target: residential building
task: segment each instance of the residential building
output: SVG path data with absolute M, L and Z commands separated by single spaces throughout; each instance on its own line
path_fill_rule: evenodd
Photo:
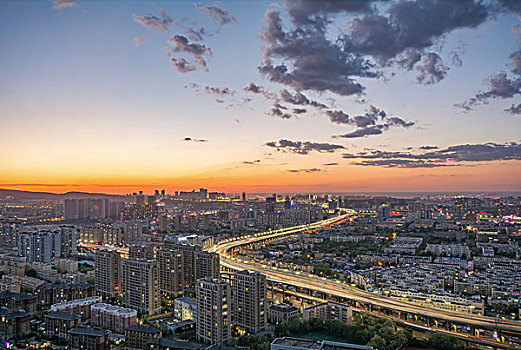
M 97 250 L 95 254 L 95 280 L 96 290 L 102 295 L 106 297 L 113 297 L 118 296 L 121 292 L 121 282 L 122 278 L 121 271 L 121 259 L 119 253 L 115 251 L 103 250 Z
M 162 249 L 157 251 L 157 260 L 159 264 L 159 276 L 160 288 L 162 295 L 167 296 L 174 297 L 174 298 L 182 294 L 184 289 L 184 283 L 183 256 L 180 251 Z
M 267 308 L 268 318 L 268 322 L 275 324 L 284 323 L 288 323 L 292 320 L 298 318 L 300 315 L 299 309 L 292 305 L 283 303 L 279 304 L 275 304 L 271 305 Z
M 174 317 L 177 321 L 194 320 L 197 318 L 197 304 L 196 300 L 191 298 L 185 297 L 181 297 L 174 300 Z
M 266 276 L 257 272 L 251 272 L 244 270 L 235 273 L 233 277 L 233 299 L 232 303 L 233 309 L 233 317 L 234 323 L 240 331 L 255 334 L 259 333 L 265 330 L 267 321 L 267 287 Z
M 31 317 L 30 314 L 25 311 L 21 310 L 15 311 L 10 311 L 6 308 L 2 307 L 0 310 L 0 339 L 9 339 L 17 337 L 21 337 L 26 335 L 30 333 L 30 321 Z
M 101 297 L 97 296 L 90 297 L 54 304 L 48 309 L 52 312 L 57 312 L 78 315 L 81 317 L 82 321 L 85 321 L 91 318 L 91 308 L 102 301 Z
M 81 321 L 81 316 L 67 313 L 55 312 L 51 312 L 45 316 L 45 333 L 49 338 L 54 336 L 65 340 L 68 339 L 68 331 L 80 325 Z
M 126 328 L 131 326 L 137 324 L 137 311 L 132 309 L 117 306 L 103 303 L 102 303 L 91 306 L 91 326 L 110 330 L 114 332 L 123 334 L 125 329 Z
M 110 331 L 106 330 L 99 329 L 95 329 L 91 327 L 80 326 L 72 329 L 68 332 L 69 336 L 69 340 L 68 345 L 69 350 L 111 350 Z
M 136 260 L 124 259 L 122 263 L 122 280 L 123 306 L 137 310 L 142 313 L 153 315 L 159 313 L 160 309 L 159 269 L 158 265 L 156 260 Z
M 147 342 L 154 339 L 158 339 L 162 337 L 162 333 L 161 329 L 153 327 L 146 327 L 135 325 L 125 328 L 125 345 L 127 348 L 138 349 L 146 349 Z
M 223 280 L 207 278 L 209 279 L 202 279 L 197 282 L 196 296 L 197 304 L 197 313 L 196 336 L 198 341 L 210 344 L 225 344 L 231 337 L 231 288 L 229 284 Z

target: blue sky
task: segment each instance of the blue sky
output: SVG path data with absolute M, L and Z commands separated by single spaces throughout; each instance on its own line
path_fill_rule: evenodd
M 472 176 L 483 173 L 492 179 L 484 187 L 497 190 L 497 185 L 519 189 L 519 147 L 507 150 L 515 155 L 486 157 L 475 163 L 463 158 L 447 168 L 443 159 L 439 167 L 404 166 L 404 163 L 382 166 L 364 166 L 342 155 L 376 150 L 394 152 L 430 145 L 443 149 L 454 145 L 521 142 L 521 116 L 504 112 L 509 106 L 521 103 L 519 91 L 509 98 L 489 98 L 486 104 L 479 103 L 466 112 L 454 106 L 489 88 L 489 79 L 504 69 L 512 79 L 510 55 L 520 48 L 511 27 L 520 23 L 514 10 L 497 10 L 476 26 L 462 26 L 439 36 L 422 53 L 435 52 L 448 69 L 443 79 L 428 85 L 417 83 L 418 65 L 409 71 L 394 63 L 379 67 L 380 78 L 353 78 L 365 87 L 364 94 L 347 96 L 270 81 L 269 76 L 259 73 L 267 48 L 283 44 L 263 41 L 260 34 L 267 26 L 265 11 L 276 11 L 282 17 L 283 29 L 287 34 L 298 28 L 285 2 L 243 1 L 201 2 L 203 6 L 221 9 L 237 21 L 219 26 L 215 20 L 196 10 L 194 3 L 187 1 L 78 1 L 71 6 L 56 9 L 51 1 L 5 1 L 0 3 L 0 44 L 3 48 L 0 58 L 0 123 L 0 143 L 5 173 L 0 179 L 3 184 L 84 184 L 88 189 L 93 184 L 112 185 L 116 183 L 161 182 L 171 186 L 194 186 L 208 180 L 213 186 L 233 190 L 259 180 L 267 190 L 272 186 L 291 186 L 298 181 L 303 189 L 306 181 L 317 188 L 342 190 L 350 179 L 361 187 L 380 190 L 389 188 L 382 180 L 392 175 L 405 190 L 410 178 L 423 171 L 440 173 L 439 190 L 444 186 L 443 176 L 454 173 Z M 414 125 L 409 127 L 389 127 L 382 134 L 356 138 L 342 139 L 331 137 L 357 130 L 351 119 L 344 123 L 332 123 L 321 109 L 308 108 L 305 114 L 284 119 L 267 114 L 279 97 L 269 98 L 243 90 L 251 81 L 277 96 L 283 88 L 328 105 L 328 110 L 340 110 L 351 117 L 364 114 L 371 105 Z M 186 36 L 185 30 L 173 24 L 166 30 L 146 28 L 132 16 L 160 16 L 160 10 L 186 27 L 203 27 L 212 34 L 197 43 L 211 48 L 213 54 L 205 56 L 209 71 L 178 72 L 172 65 L 165 49 L 174 34 Z M 344 150 L 301 153 L 285 148 L 266 147 L 265 142 L 283 140 L 342 145 Z M 367 14 L 323 11 L 318 14 L 330 19 L 328 39 L 333 39 L 340 33 L 349 33 L 348 21 Z M 205 93 L 204 86 L 228 88 L 236 92 L 232 95 L 218 96 Z M 455 49 L 459 54 L 462 66 L 451 64 L 451 53 Z M 432 189 L 430 184 L 418 182 L 409 190 Z M 374 4 L 375 11 L 384 16 L 388 5 Z M 191 55 L 177 52 L 170 55 L 191 59 Z M 480 183 L 477 178 L 468 189 L 479 189 Z M 199 91 L 184 87 L 192 83 L 200 85 Z M 262 160 L 252 167 L 242 162 Z M 323 164 L 333 162 L 339 166 L 324 168 Z M 208 142 L 183 141 L 187 137 Z M 143 43 L 136 44 L 135 37 L 145 38 Z M 284 64 L 292 68 L 290 58 Z M 450 185 L 456 189 L 462 181 Z M 369 186 L 362 179 L 370 177 Z

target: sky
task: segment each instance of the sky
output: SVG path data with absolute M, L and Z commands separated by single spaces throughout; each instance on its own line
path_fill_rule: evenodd
M 322 1 L 300 0 L 276 1 L 90 1 L 84 0 L 22 1 L 8 0 L 0 2 L 0 188 L 53 192 L 80 191 L 123 193 L 152 189 L 185 190 L 202 187 L 227 192 L 521 191 L 521 2 L 513 0 L 470 0 Z

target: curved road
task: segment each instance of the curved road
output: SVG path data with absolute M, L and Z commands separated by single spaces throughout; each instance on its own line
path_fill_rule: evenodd
M 311 289 L 331 295 L 402 312 L 424 316 L 435 319 L 448 321 L 463 325 L 492 330 L 500 330 L 512 333 L 521 334 L 521 321 L 501 320 L 497 322 L 494 318 L 471 314 L 435 309 L 411 303 L 399 301 L 390 298 L 364 291 L 346 284 L 332 281 L 320 277 L 260 264 L 255 261 L 235 258 L 230 254 L 230 250 L 242 246 L 260 242 L 271 239 L 279 239 L 287 235 L 322 229 L 339 224 L 354 216 L 354 211 L 312 224 L 293 227 L 251 235 L 242 236 L 220 242 L 209 250 L 219 253 L 221 260 L 221 265 L 232 270 L 252 270 L 265 274 L 270 281 L 283 283 L 297 287 Z

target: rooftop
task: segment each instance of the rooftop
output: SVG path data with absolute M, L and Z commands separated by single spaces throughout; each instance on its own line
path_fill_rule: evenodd
M 97 336 L 97 337 L 109 335 L 111 331 L 107 330 L 99 329 L 95 329 L 91 327 L 77 327 L 72 329 L 67 333 L 74 334 L 82 335 Z
M 137 325 L 133 325 L 126 328 L 125 331 L 132 331 L 145 333 L 156 334 L 161 332 L 161 329 L 153 327 L 145 327 Z

